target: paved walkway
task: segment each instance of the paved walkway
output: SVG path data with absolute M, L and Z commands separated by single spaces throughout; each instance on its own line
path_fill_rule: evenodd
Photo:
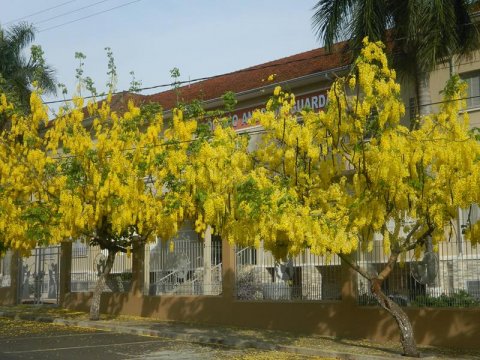
M 307 336 L 275 331 L 250 329 L 161 321 L 145 318 L 121 316 L 115 317 L 104 316 L 98 321 L 90 321 L 86 319 L 88 314 L 35 306 L 0 307 L 0 317 L 22 320 L 30 320 L 70 325 L 109 331 L 122 334 L 131 334 L 181 340 L 191 343 L 222 345 L 240 349 L 249 348 L 265 350 L 274 350 L 298 354 L 306 357 L 315 356 L 329 358 L 364 360 L 377 360 L 389 358 L 402 358 L 400 344 L 393 342 L 380 344 L 367 341 L 341 339 L 314 335 Z M 428 347 L 421 347 L 422 357 L 430 359 L 480 359 L 480 350 L 471 352 L 466 351 Z

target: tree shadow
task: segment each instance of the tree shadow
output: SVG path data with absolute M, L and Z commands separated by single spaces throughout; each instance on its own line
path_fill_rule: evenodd
M 216 296 L 179 296 L 175 295 L 153 296 L 144 295 L 135 285 L 129 293 L 103 293 L 101 303 L 101 313 L 114 317 L 121 315 L 140 316 L 146 320 L 140 320 L 142 328 L 180 333 L 228 345 L 231 338 L 241 336 L 245 345 L 259 341 L 272 346 L 302 344 L 308 336 L 321 343 L 330 344 L 334 343 L 352 351 L 360 348 L 371 351 L 380 351 L 385 354 L 401 354 L 401 350 L 397 325 L 387 312 L 376 306 L 358 306 L 354 297 L 340 301 L 245 301 L 235 300 L 233 288 L 224 287 L 222 295 Z M 418 344 L 452 348 L 446 350 L 442 349 L 441 353 L 457 357 L 461 354 L 471 354 L 479 356 L 477 343 L 480 332 L 480 309 L 452 309 L 406 308 L 407 313 L 412 322 Z M 72 309 L 88 312 L 92 293 L 67 293 L 62 306 Z M 422 354 L 437 354 L 438 349 L 420 348 Z M 234 274 L 228 271 L 224 276 L 231 279 Z M 358 339 L 368 339 L 368 341 L 358 341 Z M 472 349 L 471 353 L 464 349 Z

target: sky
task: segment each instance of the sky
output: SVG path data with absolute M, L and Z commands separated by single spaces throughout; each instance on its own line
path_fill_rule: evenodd
M 312 8 L 315 0 L 99 0 L 0 0 L 0 24 L 4 29 L 19 21 L 29 21 L 38 29 L 34 43 L 42 46 L 48 64 L 55 68 L 58 81 L 66 85 L 70 95 L 75 89 L 75 70 L 79 64 L 74 52 L 81 52 L 86 55 L 84 75 L 92 78 L 100 92 L 106 90 L 107 74 L 107 59 L 105 47 L 110 47 L 114 55 L 118 76 L 117 90 L 129 89 L 131 78 L 130 71 L 134 70 L 136 79 L 141 81 L 144 87 L 171 83 L 170 70 L 176 67 L 180 70 L 180 80 L 184 81 L 233 71 L 320 47 L 311 27 Z M 45 101 L 56 100 L 50 96 Z M 160 92 L 156 90 L 144 93 Z

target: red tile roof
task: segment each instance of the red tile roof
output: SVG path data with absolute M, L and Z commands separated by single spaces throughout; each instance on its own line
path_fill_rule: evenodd
M 178 89 L 179 95 L 179 101 L 185 102 L 189 102 L 195 99 L 202 100 L 207 100 L 219 98 L 227 91 L 232 91 L 237 93 L 261 87 L 266 85 L 264 81 L 272 74 L 276 74 L 275 78 L 275 82 L 280 82 L 293 79 L 312 74 L 337 68 L 349 64 L 351 60 L 345 51 L 346 47 L 344 42 L 334 46 L 331 53 L 327 53 L 325 48 L 319 48 L 255 66 L 222 75 L 181 87 Z M 160 103 L 165 110 L 169 110 L 175 106 L 177 102 L 177 95 L 174 89 L 154 94 L 141 97 L 144 102 L 153 102 Z

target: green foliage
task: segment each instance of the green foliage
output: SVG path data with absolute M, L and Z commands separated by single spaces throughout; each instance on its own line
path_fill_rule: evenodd
M 171 69 L 170 72 L 171 77 L 176 81 L 180 76 L 180 72 L 178 68 L 176 67 L 175 67 Z
M 83 77 L 84 69 L 84 61 L 87 57 L 81 52 L 75 52 L 75 58 L 80 62 L 75 70 L 76 75 L 74 76 L 77 80 L 77 90 L 81 95 L 81 90 L 83 86 L 84 81 Z
M 136 93 L 140 91 L 140 87 L 142 86 L 142 82 L 140 80 L 136 80 L 134 71 L 133 70 L 129 72 L 132 78 L 130 83 L 129 92 L 131 92 Z
M 63 159 L 61 166 L 63 174 L 67 176 L 67 180 L 66 185 L 68 189 L 75 189 L 77 186 L 85 184 L 86 177 L 85 172 L 82 166 L 80 161 L 73 157 Z
M 240 217 L 244 217 L 246 215 L 243 206 L 248 205 L 252 210 L 250 217 L 252 214 L 254 219 L 260 216 L 262 207 L 267 206 L 267 207 L 271 206 L 271 195 L 273 190 L 271 188 L 263 189 L 259 187 L 255 180 L 250 176 L 246 181 L 237 185 L 236 190 L 236 202 L 238 205 L 237 213 Z
M 467 292 L 463 290 L 459 291 L 450 295 L 443 294 L 437 297 L 431 296 L 418 296 L 413 300 L 411 304 L 418 307 L 467 307 L 480 306 L 480 301 L 473 297 Z
M 0 28 L 0 74 L 3 80 L 0 85 L 0 89 L 10 94 L 11 100 L 17 104 L 21 104 L 24 111 L 27 112 L 30 110 L 29 102 L 32 87 L 35 82 L 36 86 L 44 92 L 54 94 L 56 90 L 54 71 L 45 63 L 43 49 L 37 45 L 30 46 L 30 57 L 25 57 L 25 51 L 35 38 L 35 30 L 32 25 L 25 23 L 18 23 L 7 29 Z
M 230 112 L 234 111 L 236 105 L 238 101 L 236 99 L 235 93 L 231 91 L 228 91 L 222 95 L 222 99 L 224 104 L 224 108 L 226 112 Z
M 105 49 L 107 53 L 108 63 L 107 67 L 108 69 L 107 74 L 109 77 L 109 79 L 107 83 L 107 87 L 110 92 L 114 92 L 115 90 L 116 85 L 117 81 L 117 74 L 115 62 L 114 58 L 113 53 L 110 47 L 105 47 Z
M 152 122 L 157 115 L 162 113 L 162 109 L 163 110 L 161 105 L 157 103 L 150 103 L 146 104 L 142 104 L 140 107 L 140 116 L 144 121 L 145 124 L 148 124 Z
M 204 111 L 203 106 L 200 100 L 196 99 L 187 104 L 179 104 L 179 107 L 182 111 L 183 109 L 184 119 L 191 119 L 203 116 L 205 113 L 205 109 Z
M 5 244 L 1 241 L 0 242 L 0 256 L 4 255 L 8 249 Z
M 36 202 L 33 206 L 26 208 L 21 217 L 21 220 L 26 222 L 28 226 L 26 233 L 26 237 L 31 241 L 36 244 L 41 245 L 48 245 L 48 242 L 51 236 L 49 228 L 44 226 L 44 224 L 49 222 L 52 223 L 56 216 L 52 214 L 48 206 L 40 202 Z

